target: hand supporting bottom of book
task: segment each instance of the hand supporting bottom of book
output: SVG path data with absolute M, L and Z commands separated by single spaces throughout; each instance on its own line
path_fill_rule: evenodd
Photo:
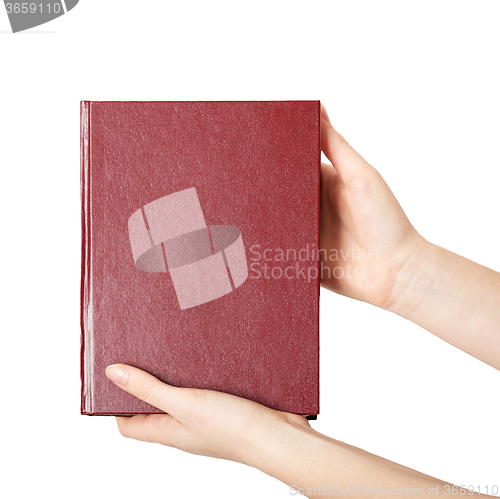
M 297 430 L 313 431 L 305 417 L 274 410 L 249 400 L 221 392 L 188 388 L 180 388 L 165 384 L 150 374 L 134 367 L 122 364 L 115 364 L 106 368 L 106 375 L 118 386 L 132 395 L 165 412 L 166 414 L 137 415 L 132 417 L 116 417 L 120 432 L 123 436 L 143 441 L 159 443 L 191 453 L 234 461 L 257 467 L 265 451 L 264 447 L 272 442 L 279 446 L 280 440 L 285 440 Z
M 393 488 L 406 488 L 409 484 L 423 496 L 445 497 L 451 485 L 325 436 L 313 429 L 304 417 L 277 411 L 248 400 L 228 394 L 214 391 L 173 387 L 162 382 L 153 376 L 137 368 L 121 364 L 107 367 L 106 374 L 119 387 L 142 400 L 168 413 L 117 417 L 118 428 L 123 436 L 147 442 L 154 442 L 195 454 L 235 461 L 254 467 L 290 486 L 291 493 L 314 497 L 314 491 L 321 487 L 339 488 L 348 490 L 362 479 L 367 482 L 366 486 L 375 488 L 384 483 Z

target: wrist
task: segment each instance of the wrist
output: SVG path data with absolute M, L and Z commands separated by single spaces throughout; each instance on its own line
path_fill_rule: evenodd
M 393 288 L 390 297 L 383 306 L 383 308 L 396 314 L 413 321 L 421 308 L 425 307 L 425 303 L 431 292 L 439 272 L 440 264 L 440 252 L 441 248 L 427 241 L 418 234 L 407 251 L 407 255 L 403 261 L 395 277 Z
M 306 419 L 300 416 L 286 413 L 280 413 L 279 421 L 275 425 L 267 426 L 265 431 L 261 431 L 253 440 L 244 464 L 251 466 L 289 485 L 296 483 L 300 480 L 300 472 L 309 460 L 309 458 L 316 459 L 320 448 L 331 445 L 330 439 L 311 428 Z
M 409 262 L 398 276 L 394 291 L 394 299 L 387 309 L 426 329 L 445 341 L 495 368 L 499 369 L 500 342 L 495 332 L 499 330 L 500 324 L 498 312 L 498 303 L 500 284 L 500 274 L 445 249 L 425 242 L 422 251 L 415 253 L 413 260 Z

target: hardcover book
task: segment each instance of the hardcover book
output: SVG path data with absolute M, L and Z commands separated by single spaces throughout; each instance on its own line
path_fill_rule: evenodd
M 88 415 L 127 415 L 162 412 L 124 392 L 107 379 L 104 371 L 109 364 L 126 363 L 144 370 L 171 385 L 223 391 L 261 403 L 269 407 L 314 418 L 319 412 L 319 271 L 320 101 L 100 102 L 83 101 L 81 105 L 82 265 L 81 312 L 82 347 L 81 352 L 81 413 Z

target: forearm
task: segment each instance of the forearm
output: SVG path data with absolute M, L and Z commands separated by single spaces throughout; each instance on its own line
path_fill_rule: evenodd
M 398 277 L 394 291 L 396 297 L 388 309 L 414 322 L 449 343 L 500 370 L 500 274 L 494 271 L 435 245 L 425 242 L 422 250 L 418 256 L 409 261 Z
M 398 495 L 398 489 L 406 492 L 400 494 L 421 497 L 429 497 L 433 491 L 432 497 L 444 497 L 452 485 L 327 437 L 311 429 L 301 428 L 288 423 L 277 430 L 273 437 L 262 442 L 258 453 L 256 453 L 249 464 L 289 485 L 291 493 L 298 491 L 309 497 L 315 497 L 327 495 L 379 495 L 382 488 L 386 491 L 391 488 L 393 495 Z

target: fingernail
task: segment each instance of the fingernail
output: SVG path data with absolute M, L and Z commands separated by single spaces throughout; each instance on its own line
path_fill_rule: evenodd
M 115 365 L 111 365 L 106 368 L 106 374 L 109 379 L 119 385 L 123 385 L 126 383 L 128 376 L 128 372 L 125 368 Z

